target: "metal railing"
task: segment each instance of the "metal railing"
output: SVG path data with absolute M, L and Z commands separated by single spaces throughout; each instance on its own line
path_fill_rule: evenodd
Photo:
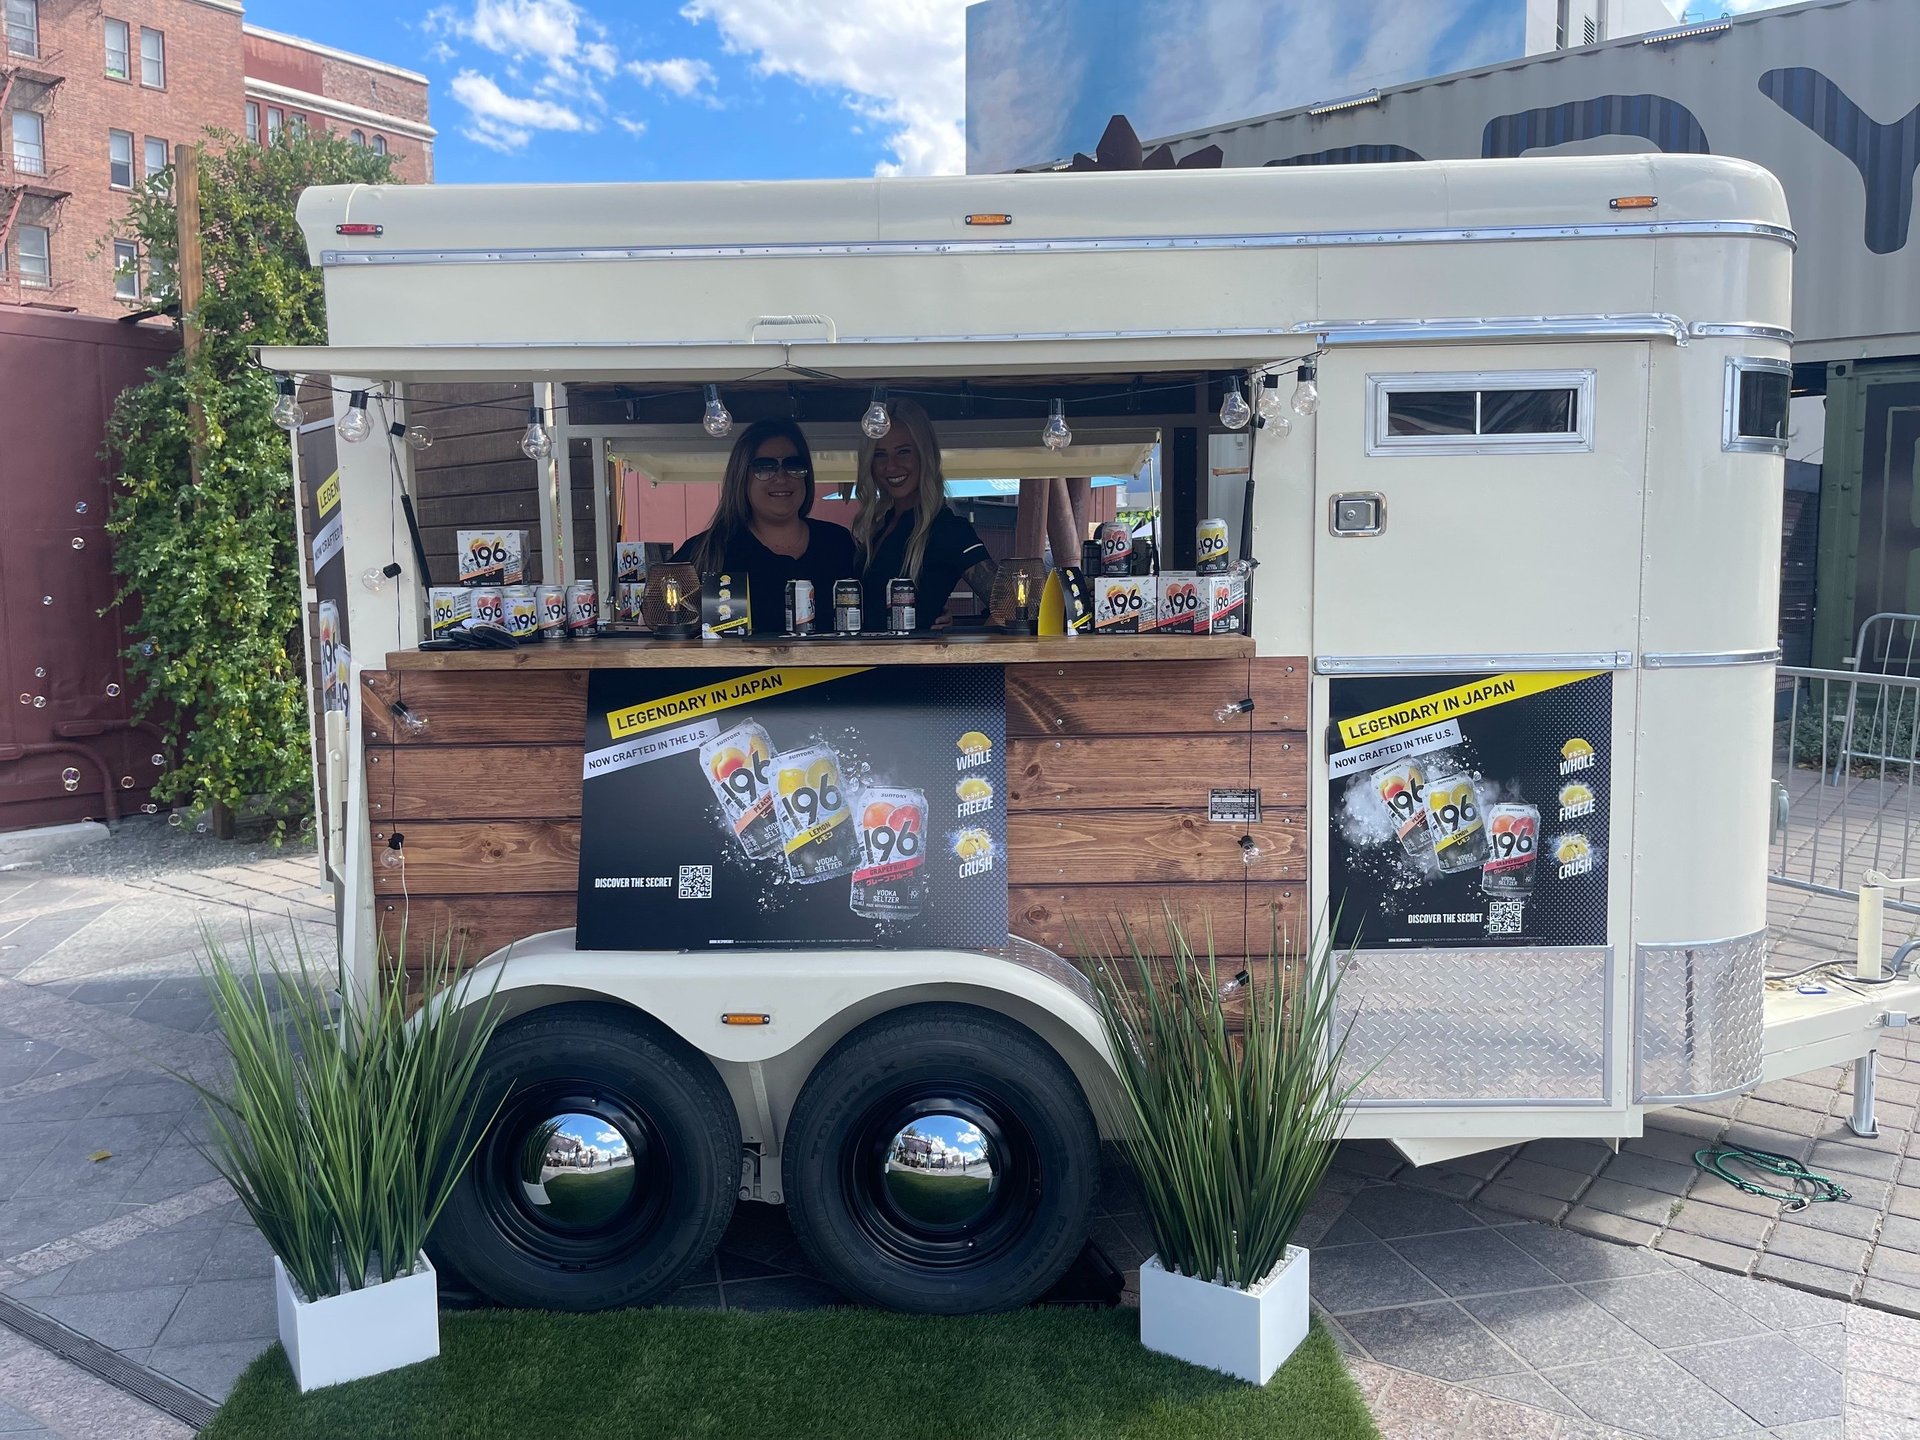
M 1911 874 L 1920 869 L 1920 807 L 1914 790 L 1920 781 L 1920 676 L 1779 666 L 1777 670 L 1773 773 L 1785 813 L 1776 813 L 1768 877 L 1776 884 L 1837 898 L 1856 899 L 1868 872 Z M 1920 916 L 1920 902 L 1888 898 L 1886 907 Z
M 1858 629 L 1854 651 L 1845 664 L 1862 677 L 1915 677 L 1920 671 L 1920 614 L 1901 612 L 1878 612 L 1868 617 Z M 1867 680 L 1849 685 L 1847 713 L 1842 728 L 1837 758 L 1836 779 L 1857 760 L 1912 765 L 1913 756 L 1872 749 L 1875 732 L 1885 741 L 1903 730 L 1911 731 L 1915 709 L 1920 707 L 1920 696 L 1869 694 L 1869 700 L 1886 705 L 1885 711 L 1871 707 L 1865 715 L 1856 715 L 1860 683 L 1873 683 Z

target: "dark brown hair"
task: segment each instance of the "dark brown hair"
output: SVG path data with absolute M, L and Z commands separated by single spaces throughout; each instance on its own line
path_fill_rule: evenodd
M 701 574 L 717 571 L 724 565 L 727 548 L 732 539 L 748 527 L 752 518 L 749 500 L 750 463 L 764 443 L 775 438 L 785 438 L 794 446 L 797 456 L 808 464 L 799 516 L 808 517 L 816 495 L 810 447 L 800 426 L 788 418 L 758 420 L 747 427 L 734 444 L 724 473 L 719 500 L 712 521 L 690 556 Z

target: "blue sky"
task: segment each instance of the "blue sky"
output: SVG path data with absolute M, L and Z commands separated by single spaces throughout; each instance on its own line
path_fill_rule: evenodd
M 880 173 L 952 173 L 964 169 L 965 11 L 971 0 L 335 0 L 323 7 L 286 0 L 248 0 L 247 20 L 421 71 L 432 79 L 432 121 L 439 130 L 435 173 L 441 181 L 711 179 L 859 176 Z M 1710 9 L 1748 10 L 1781 0 L 1731 0 Z

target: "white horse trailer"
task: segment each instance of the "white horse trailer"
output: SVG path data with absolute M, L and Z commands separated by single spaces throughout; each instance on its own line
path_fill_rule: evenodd
M 1069 934 L 1171 904 L 1209 922 L 1225 957 L 1263 954 L 1271 919 L 1339 915 L 1354 1060 L 1370 1067 L 1351 1127 L 1426 1163 L 1542 1136 L 1633 1137 L 1649 1111 L 1866 1055 L 1913 985 L 1770 987 L 1763 975 L 1792 234 L 1778 183 L 1757 167 L 1716 157 L 1651 156 L 1197 172 L 735 184 L 320 188 L 298 210 L 326 290 L 329 345 L 261 351 L 273 372 L 330 377 L 335 412 L 367 408 L 372 439 L 337 447 L 324 419 L 296 444 L 312 613 L 327 612 L 314 694 L 327 869 L 341 893 L 340 966 L 349 991 L 375 986 L 399 929 L 457 936 L 511 1012 L 495 1056 L 510 1098 L 439 1238 L 477 1284 L 506 1302 L 584 1308 L 657 1297 L 717 1240 L 736 1198 L 790 1204 L 801 1241 L 849 1294 L 905 1308 L 964 1312 L 1025 1303 L 1061 1274 L 1086 1235 L 1107 1055 Z M 421 651 L 428 596 L 408 532 L 418 456 L 386 427 L 426 424 L 447 385 L 531 386 L 558 458 L 524 464 L 530 559 L 546 581 L 609 577 L 622 517 L 604 456 L 636 456 L 653 486 L 714 477 L 730 443 L 701 429 L 711 386 L 734 413 L 797 416 L 824 484 L 849 481 L 872 386 L 919 395 L 937 423 L 948 476 L 1084 477 L 1162 454 L 1166 571 L 1193 564 L 1191 522 L 1225 509 L 1236 555 L 1259 564 L 1240 633 L 1015 636 L 961 630 L 915 641 L 677 640 L 625 635 L 506 651 Z M 747 921 L 767 904 L 697 905 L 750 869 L 605 859 L 610 847 L 720 845 L 712 802 L 658 803 L 596 771 L 622 733 L 693 745 L 715 731 L 660 729 L 664 710 L 788 684 L 834 701 L 845 674 L 911 699 L 949 682 L 980 706 L 1004 813 L 926 883 L 937 899 L 986 874 L 992 943 L 804 919 Z M 1242 478 L 1208 487 L 1224 398 L 1272 386 L 1298 405 L 1262 408 Z M 551 1198 L 585 1175 L 611 1188 L 560 1216 Z M 1051 399 L 1062 397 L 1074 444 L 1041 448 Z M 570 517 L 590 515 L 594 543 L 574 547 Z M 928 1205 L 949 1175 L 967 1194 Z

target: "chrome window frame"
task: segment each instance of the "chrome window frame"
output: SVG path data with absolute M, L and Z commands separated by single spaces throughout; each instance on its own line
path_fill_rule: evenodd
M 1366 376 L 1365 420 L 1366 452 L 1369 456 L 1441 455 L 1490 455 L 1524 453 L 1590 453 L 1594 448 L 1595 369 L 1580 369 L 1373 373 Z M 1533 390 L 1537 389 L 1573 389 L 1578 409 L 1575 428 L 1563 434 L 1389 436 L 1388 396 L 1404 392 Z
M 1785 436 L 1775 438 L 1741 434 L 1738 430 L 1740 389 L 1745 375 L 1751 372 L 1767 372 L 1786 375 L 1789 388 L 1788 416 L 1790 421 L 1792 367 L 1790 361 L 1752 356 L 1731 356 L 1726 359 L 1723 405 L 1722 451 L 1728 453 L 1747 453 L 1785 456 L 1790 442 Z

